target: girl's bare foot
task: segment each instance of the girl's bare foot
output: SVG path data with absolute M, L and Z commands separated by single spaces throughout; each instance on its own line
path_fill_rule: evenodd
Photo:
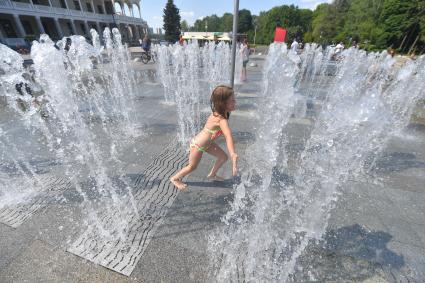
M 181 180 L 177 179 L 170 178 L 170 181 L 177 189 L 182 190 L 186 189 L 187 188 L 187 184 L 183 183 Z
M 225 179 L 221 177 L 216 175 L 212 176 L 213 175 L 209 175 L 206 177 L 210 180 L 215 181 L 224 181 Z

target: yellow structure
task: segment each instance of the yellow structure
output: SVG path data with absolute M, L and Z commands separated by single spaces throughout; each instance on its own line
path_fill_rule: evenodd
M 194 39 L 199 40 L 214 41 L 212 40 L 225 41 L 231 41 L 231 38 L 230 33 L 224 32 L 184 32 L 183 35 L 183 39 L 188 40 Z

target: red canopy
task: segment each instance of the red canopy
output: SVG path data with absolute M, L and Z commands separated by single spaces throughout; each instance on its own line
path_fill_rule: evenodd
M 286 29 L 279 27 L 277 27 L 275 31 L 274 43 L 275 42 L 284 42 L 286 37 L 287 31 Z

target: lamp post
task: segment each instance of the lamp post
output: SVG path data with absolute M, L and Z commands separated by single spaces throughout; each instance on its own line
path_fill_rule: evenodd
M 233 26 L 233 32 L 232 50 L 232 54 L 231 73 L 230 84 L 233 89 L 234 86 L 235 66 L 236 49 L 237 39 L 238 16 L 239 6 L 239 0 L 234 0 L 234 7 Z
M 253 22 L 252 22 L 254 26 L 254 54 L 256 51 L 256 32 L 258 25 L 258 19 L 256 16 L 253 20 Z
M 254 36 L 254 49 L 255 47 L 254 53 L 256 50 L 256 35 L 257 25 L 255 25 Z

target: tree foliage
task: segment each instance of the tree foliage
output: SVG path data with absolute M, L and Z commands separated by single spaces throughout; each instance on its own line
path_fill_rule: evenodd
M 221 18 L 221 23 L 220 30 L 218 31 L 225 32 L 232 31 L 233 27 L 233 14 L 231 13 L 225 13 Z
M 313 12 L 307 9 L 300 9 L 293 5 L 285 5 L 276 7 L 266 12 L 261 12 L 259 16 L 258 15 L 257 41 L 261 43 L 269 43 L 273 40 L 276 27 L 282 27 L 287 29 L 287 39 L 290 41 L 297 37 L 302 39 L 303 35 L 310 30 L 310 28 Z
M 163 11 L 164 12 L 163 17 L 163 28 L 165 32 L 165 40 L 172 42 L 176 42 L 179 38 L 180 32 L 181 34 L 181 29 L 180 22 L 181 18 L 179 14 L 179 9 L 174 5 L 173 0 L 168 0 L 166 6 Z
M 282 27 L 287 29 L 287 41 L 291 42 L 296 37 L 305 42 L 315 42 L 326 45 L 341 41 L 348 45 L 356 41 L 363 49 L 376 50 L 392 47 L 402 52 L 407 52 L 414 50 L 423 53 L 425 49 L 425 0 L 335 0 L 330 3 L 319 4 L 314 11 L 299 8 L 293 5 L 287 5 L 277 6 L 267 11 L 262 12 L 258 15 L 251 15 L 251 11 L 243 9 L 239 13 L 238 32 L 247 33 L 251 42 L 256 32 L 256 43 L 270 44 L 274 37 L 275 27 Z M 205 26 L 208 25 L 208 31 L 232 31 L 233 16 L 229 12 L 220 17 L 213 15 L 196 21 L 192 31 L 205 31 Z
M 181 30 L 182 32 L 189 31 L 190 28 L 189 25 L 186 20 L 182 20 L 184 21 L 181 21 L 180 26 L 181 26 Z
M 425 0 L 339 0 L 331 3 L 319 5 L 314 12 L 313 16 L 311 40 L 325 44 L 342 41 L 349 45 L 354 41 L 360 42 L 361 47 L 371 50 L 377 50 L 392 47 L 402 52 L 408 52 L 412 49 L 423 49 L 425 44 Z
M 244 10 L 240 10 L 238 14 L 238 33 L 247 33 L 248 31 L 253 29 L 253 21 L 251 13 L 249 10 L 243 9 Z M 233 30 L 233 25 L 232 28 Z

